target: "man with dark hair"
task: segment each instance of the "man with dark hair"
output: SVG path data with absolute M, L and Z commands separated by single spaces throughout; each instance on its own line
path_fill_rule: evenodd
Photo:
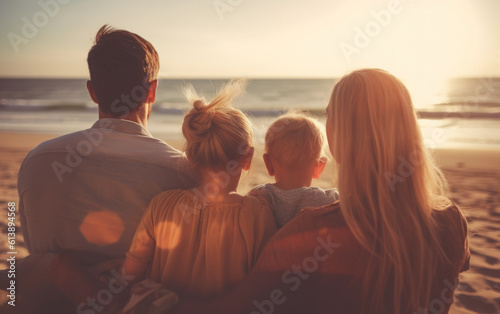
M 149 114 L 151 110 L 151 103 L 146 100 L 154 100 L 157 83 L 156 79 L 159 69 L 159 58 L 155 49 L 148 41 L 137 35 L 124 30 L 117 30 L 105 25 L 97 33 L 94 46 L 90 50 L 87 58 L 91 80 L 86 84 L 92 98 L 99 106 L 100 116 L 112 118 L 128 117 L 132 111 L 139 112 L 141 107 L 148 105 L 147 110 L 140 112 Z M 134 121 L 145 125 L 147 117 L 134 115 Z
M 89 129 L 66 135 L 44 142 L 30 152 L 24 161 L 19 172 L 18 182 L 20 219 L 25 241 L 30 253 L 55 253 L 68 249 L 73 250 L 80 261 L 87 265 L 93 265 L 112 258 L 123 257 L 128 249 L 143 212 L 153 197 L 163 190 L 194 187 L 196 179 L 183 154 L 162 141 L 151 136 L 146 127 L 156 95 L 159 60 L 157 52 L 149 42 L 136 34 L 123 30 L 118 30 L 105 25 L 98 31 L 95 42 L 88 55 L 88 63 L 91 79 L 86 83 L 91 99 L 99 105 L 99 120 Z

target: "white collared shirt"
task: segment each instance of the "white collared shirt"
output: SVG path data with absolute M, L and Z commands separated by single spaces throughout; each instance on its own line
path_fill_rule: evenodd
M 23 161 L 18 177 L 19 209 L 23 234 L 30 254 L 56 252 L 67 249 L 76 251 L 81 260 L 88 264 L 92 264 L 111 258 L 124 256 L 129 247 L 144 210 L 155 195 L 165 190 L 190 188 L 195 185 L 196 177 L 184 155 L 161 140 L 155 138 L 141 125 L 132 121 L 108 118 L 99 120 L 89 129 L 69 134 L 44 142 L 31 151 Z

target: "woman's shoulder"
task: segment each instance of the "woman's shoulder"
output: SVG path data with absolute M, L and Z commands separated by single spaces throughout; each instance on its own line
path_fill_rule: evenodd
M 254 224 L 260 224 L 271 225 L 276 229 L 275 219 L 270 207 L 267 201 L 262 197 L 246 195 L 243 199 L 239 213 L 239 220 L 241 226 L 254 226 Z
M 460 208 L 456 204 L 452 203 L 451 205 L 443 209 L 439 210 L 433 210 L 433 216 L 438 228 L 445 229 L 451 229 L 461 231 L 466 235 L 468 228 L 468 224 L 464 214 Z
M 203 199 L 198 196 L 191 190 L 176 189 L 174 190 L 168 190 L 161 192 L 155 196 L 154 196 L 149 205 L 147 210 L 149 211 L 151 215 L 165 215 L 176 210 L 182 213 L 183 211 L 193 212 L 197 209 L 203 207 L 207 204 Z
M 443 209 L 437 209 L 433 211 L 433 215 L 438 216 L 449 217 L 453 217 L 456 219 L 465 219 L 464 215 L 462 211 L 458 206 L 458 205 L 452 202 L 451 204 Z
M 271 211 L 270 205 L 268 199 L 261 195 L 253 195 L 247 194 L 249 195 L 244 196 L 241 203 L 241 209 L 243 212 L 247 212 L 252 214 L 255 215 L 259 215 L 263 213 L 270 213 Z
M 461 210 L 456 204 L 453 204 L 442 210 L 434 210 L 433 215 L 434 221 L 438 230 L 438 234 L 439 234 L 444 246 L 449 247 L 454 247 L 456 244 L 460 249 L 462 246 L 464 241 L 467 242 L 468 234 L 468 223 L 463 212 Z
M 452 263 L 458 265 L 460 272 L 468 270 L 470 265 L 470 251 L 468 243 L 468 224 L 464 214 L 456 204 L 453 204 L 442 210 L 434 210 L 433 215 L 434 221 L 438 230 L 438 235 L 442 246 L 446 254 Z
M 244 236 L 250 243 L 259 242 L 265 243 L 276 231 L 276 225 L 274 217 L 267 203 L 267 201 L 261 198 L 247 195 L 243 198 L 239 212 L 238 217 L 239 226 L 240 230 Z
M 268 207 L 268 205 L 263 195 L 256 193 L 257 194 L 251 193 L 249 193 L 243 197 L 242 202 L 241 202 L 243 207 Z
M 151 202 L 151 203 L 158 202 L 164 202 L 165 200 L 169 200 L 173 198 L 176 198 L 186 196 L 190 196 L 194 194 L 189 192 L 189 190 L 177 189 L 173 189 L 175 190 L 166 190 L 159 193 L 154 196 Z

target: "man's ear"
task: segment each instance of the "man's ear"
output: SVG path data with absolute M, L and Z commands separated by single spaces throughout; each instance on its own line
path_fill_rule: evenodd
M 268 171 L 268 173 L 270 176 L 274 176 L 274 167 L 270 156 L 267 153 L 263 155 L 264 162 Z
M 150 83 L 149 91 L 148 89 L 147 103 L 153 104 L 156 100 L 156 94 L 158 82 L 157 78 Z
M 252 158 L 253 160 L 254 148 L 252 147 L 251 146 L 248 152 L 248 154 L 247 152 L 243 161 L 242 168 L 243 170 L 247 171 L 250 169 Z
M 314 171 L 313 178 L 315 179 L 319 179 L 320 176 L 324 170 L 325 167 L 327 162 L 327 158 L 325 157 L 321 157 L 317 162 Z
M 88 80 L 86 85 L 87 87 L 87 89 L 91 98 L 94 103 L 98 104 L 98 101 L 93 88 L 92 84 L 90 80 Z

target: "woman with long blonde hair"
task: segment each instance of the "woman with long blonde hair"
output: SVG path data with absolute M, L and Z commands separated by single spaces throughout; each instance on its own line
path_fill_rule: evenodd
M 425 148 L 409 93 L 400 80 L 385 71 L 377 69 L 362 69 L 346 75 L 335 85 L 327 109 L 327 132 L 330 149 L 338 165 L 338 186 L 340 201 L 320 208 L 305 209 L 274 236 L 263 251 L 251 273 L 227 295 L 209 304 L 184 302 L 175 309 L 175 313 L 427 313 L 448 313 L 460 272 L 468 269 L 470 255 L 467 238 L 467 223 L 462 213 L 446 196 L 446 182 Z
M 366 305 L 375 312 L 409 313 L 427 305 L 431 300 L 433 281 L 439 268 L 445 265 L 453 266 L 453 262 L 445 251 L 440 237 L 441 227 L 436 219 L 437 211 L 443 211 L 453 205 L 446 196 L 447 184 L 441 172 L 436 166 L 425 148 L 409 93 L 400 80 L 385 71 L 377 69 L 366 69 L 353 72 L 338 82 L 333 91 L 327 111 L 328 138 L 332 153 L 339 164 L 339 178 L 340 208 L 347 225 L 358 242 L 370 253 L 363 280 L 363 293 Z

